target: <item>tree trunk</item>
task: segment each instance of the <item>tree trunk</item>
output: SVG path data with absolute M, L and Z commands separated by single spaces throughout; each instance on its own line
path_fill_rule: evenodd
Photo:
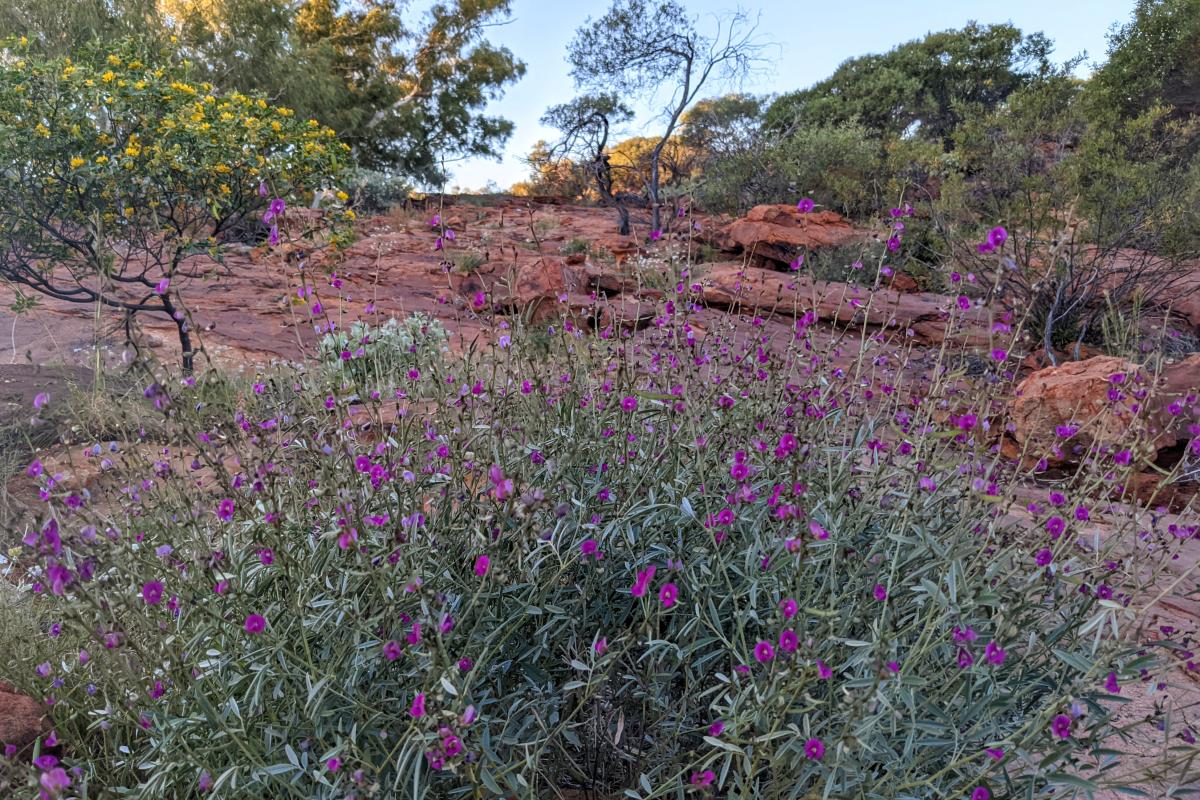
M 194 354 L 191 341 L 190 332 L 188 331 L 186 315 L 178 314 L 176 309 L 169 296 L 165 293 L 162 298 L 164 312 L 168 314 L 177 328 L 177 332 L 182 354 L 182 370 L 185 375 L 191 375 L 194 370 Z
M 659 200 L 659 193 L 660 173 L 659 164 L 661 153 L 661 144 L 651 153 L 651 178 L 649 186 L 649 190 L 652 215 L 652 231 L 661 231 L 661 210 Z

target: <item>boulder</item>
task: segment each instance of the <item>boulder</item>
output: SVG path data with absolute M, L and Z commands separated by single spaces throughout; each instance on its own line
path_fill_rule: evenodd
M 16 691 L 11 685 L 0 681 L 0 751 L 7 745 L 16 746 L 19 751 L 28 747 L 43 733 L 43 709 L 36 701 Z
M 755 207 L 745 216 L 718 230 L 711 240 L 715 246 L 733 253 L 748 253 L 753 262 L 764 261 L 786 266 L 802 253 L 815 249 L 847 245 L 864 241 L 869 234 L 855 228 L 849 220 L 832 211 L 802 213 L 793 205 L 761 205 Z
M 1137 365 L 1114 356 L 1100 356 L 1035 371 L 1018 385 L 1011 407 L 1011 435 L 1019 450 L 1033 458 L 1046 457 L 1051 464 L 1060 465 L 1075 462 L 1094 443 L 1126 446 L 1144 440 L 1157 452 L 1183 444 L 1190 439 L 1189 426 L 1200 420 L 1200 353 L 1179 362 L 1165 366 L 1158 377 L 1143 373 Z M 1077 429 L 1070 438 L 1061 435 L 1070 426 Z

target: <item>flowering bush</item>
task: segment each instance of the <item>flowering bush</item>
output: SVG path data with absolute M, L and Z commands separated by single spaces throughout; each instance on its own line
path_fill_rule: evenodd
M 258 240 L 279 241 L 278 222 L 288 202 L 335 184 L 349 149 L 327 128 L 296 118 L 289 109 L 271 106 L 263 97 L 216 93 L 210 85 L 189 83 L 186 65 L 130 45 L 49 61 L 25 55 L 23 42 L 10 42 L 0 63 L 0 189 L 6 200 L 0 207 L 0 277 L 56 299 L 109 306 L 129 312 L 163 313 L 176 324 L 186 367 L 191 365 L 193 347 L 179 289 L 219 268 L 221 247 L 228 239 L 245 237 L 247 225 L 261 226 Z M 341 193 L 330 217 L 340 220 L 347 195 Z
M 83 453 L 116 476 L 107 492 L 84 495 L 40 460 L 28 466 L 42 488 L 43 515 L 24 537 L 36 604 L 51 633 L 43 654 L 6 674 L 48 705 L 55 744 L 9 762 L 9 781 L 40 783 L 47 794 L 252 797 L 538 797 L 573 788 L 629 797 L 1013 797 L 1107 785 L 1127 727 L 1114 716 L 1119 702 L 1155 683 L 1175 652 L 1168 634 L 1150 642 L 1140 625 L 1152 598 L 1144 589 L 1196 531 L 1117 502 L 1136 462 L 1096 448 L 1077 475 L 1042 487 L 998 455 L 994 436 L 1004 425 L 991 401 L 1004 386 L 1003 357 L 975 390 L 937 368 L 929 380 L 909 370 L 905 353 L 872 333 L 847 365 L 840 343 L 814 335 L 803 312 L 785 340 L 713 323 L 699 342 L 688 331 L 693 288 L 682 282 L 652 328 L 638 338 L 585 337 L 566 320 L 547 343 L 517 330 L 506 348 L 452 358 L 429 348 L 394 372 L 283 372 L 241 390 L 236 412 L 225 416 L 199 400 L 216 374 L 147 393 L 162 411 L 165 441 L 133 440 Z M 1180 719 L 1156 734 L 1158 717 L 1144 722 L 1180 771 L 1195 730 Z M 374 396 L 359 382 L 383 377 L 387 388 Z M 1132 390 L 1109 396 L 1112 403 L 1137 406 Z

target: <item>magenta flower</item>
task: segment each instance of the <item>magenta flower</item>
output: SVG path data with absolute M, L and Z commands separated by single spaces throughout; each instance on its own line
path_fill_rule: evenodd
M 274 198 L 270 203 L 268 209 L 263 215 L 262 220 L 265 224 L 269 224 L 279 215 L 283 213 L 286 207 L 285 201 L 281 198 Z
M 825 752 L 825 747 L 822 741 L 817 738 L 811 738 L 806 741 L 804 748 L 805 756 L 811 760 L 819 761 L 822 760 Z
M 594 653 L 598 656 L 603 656 L 609 647 L 606 637 L 601 637 L 596 640 L 593 646 Z
M 249 614 L 245 619 L 244 628 L 247 633 L 254 634 L 259 634 L 265 630 L 266 622 L 265 618 L 258 614 Z
M 982 786 L 976 786 L 971 794 L 971 800 L 990 800 L 991 794 L 987 788 Z
M 653 578 L 657 568 L 652 565 L 643 570 L 638 571 L 635 581 L 631 588 L 631 595 L 638 598 L 643 597 L 646 593 L 649 583 Z
M 712 785 L 717 777 L 712 770 L 705 770 L 702 772 L 693 772 L 690 781 L 691 785 L 698 787 L 706 787 Z
M 1105 690 L 1111 694 L 1119 694 L 1121 690 L 1118 682 L 1116 672 L 1110 672 L 1107 677 L 1104 686 Z
M 985 753 L 995 761 L 1002 761 L 1006 752 L 1001 748 L 985 748 Z
M 142 588 L 142 595 L 144 602 L 148 605 L 156 605 L 160 603 L 163 595 L 164 587 L 163 583 L 159 581 L 149 581 L 144 584 Z
M 66 771 L 61 767 L 56 767 L 45 772 L 40 776 L 40 784 L 48 797 L 55 797 L 71 786 L 72 782 Z
M 638 405 L 637 398 L 634 396 L 626 396 L 621 401 L 621 406 L 622 410 L 628 413 L 636 410 Z
M 661 239 L 662 235 L 662 230 L 652 230 L 649 234 L 649 241 L 657 241 Z
M 50 400 L 50 395 L 43 392 L 35 395 L 33 402 L 33 407 L 38 410 L 42 409 Z
M 821 660 L 817 658 L 816 663 L 818 673 L 818 677 L 822 680 L 829 680 L 832 676 L 832 670 Z
M 485 554 L 481 554 L 476 559 L 474 563 L 474 572 L 476 576 L 481 577 L 486 575 L 490 566 L 490 560 L 489 556 Z
M 882 602 L 886 600 L 888 596 L 887 589 L 881 584 L 876 584 L 873 588 L 873 595 L 876 600 Z
M 415 693 L 415 695 L 410 708 L 410 715 L 414 718 L 419 718 L 424 716 L 426 712 L 425 705 L 425 694 L 421 692 Z
M 340 769 L 342 761 L 337 757 L 331 757 L 326 762 L 326 767 L 329 772 L 334 773 Z
M 227 522 L 233 519 L 235 504 L 231 498 L 225 498 L 219 502 L 216 510 L 216 514 L 219 519 Z
M 383 654 L 388 661 L 396 661 L 402 654 L 402 649 L 400 644 L 394 640 L 389 640 L 383 647 Z
M 197 786 L 201 792 L 208 792 L 214 787 L 214 781 L 209 772 L 206 770 L 199 775 Z
M 1048 548 L 1042 548 L 1035 554 L 1035 562 L 1038 566 L 1043 567 L 1049 565 L 1053 558 L 1053 552 Z
M 761 640 L 755 645 L 754 652 L 755 659 L 761 663 L 766 663 L 774 659 L 775 653 L 773 646 L 767 641 Z
M 1051 730 L 1054 736 L 1060 739 L 1066 739 L 1070 737 L 1071 733 L 1072 721 L 1070 717 L 1064 714 L 1059 714 L 1051 721 Z
M 798 604 L 796 600 L 789 598 L 780 601 L 780 609 L 785 619 L 790 619 L 796 615 L 798 611 Z
M 798 647 L 798 637 L 794 630 L 786 629 L 779 634 L 779 646 L 780 650 L 786 653 L 794 653 Z
M 999 248 L 1007 241 L 1008 234 L 1005 228 L 1001 226 L 992 228 L 988 235 L 988 243 L 994 248 Z
M 995 641 L 990 641 L 985 648 L 985 656 L 988 662 L 995 665 L 999 665 L 1003 664 L 1007 656 L 1006 651 L 997 645 Z
M 673 582 L 667 582 L 660 588 L 659 595 L 660 602 L 664 608 L 670 608 L 676 603 L 678 595 L 678 588 Z
M 815 207 L 815 203 L 813 199 L 806 197 L 797 202 L 797 210 L 803 213 L 809 213 L 813 211 Z
M 820 540 L 826 540 L 829 536 L 829 532 L 815 520 L 810 523 L 810 532 L 815 539 Z
M 709 725 L 707 730 L 709 735 L 713 737 L 718 737 L 723 733 L 725 726 L 722 720 L 718 719 Z

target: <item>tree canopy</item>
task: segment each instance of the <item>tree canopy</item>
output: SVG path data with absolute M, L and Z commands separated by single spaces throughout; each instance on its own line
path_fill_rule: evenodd
M 45 0 L 0 0 L 0 25 L 13 33 L 27 35 L 46 55 L 65 55 L 95 39 L 112 42 L 133 33 L 156 43 L 172 43 L 191 63 L 196 77 L 221 89 L 261 93 L 335 129 L 352 148 L 359 167 L 400 173 L 430 185 L 444 180 L 443 162 L 464 156 L 497 156 L 513 129 L 510 121 L 483 113 L 487 103 L 524 74 L 525 65 L 510 51 L 487 41 L 486 28 L 509 15 L 511 0 L 441 0 L 410 20 L 394 0 L 82 0 L 76 4 Z
M 942 31 L 900 45 L 886 53 L 861 56 L 844 61 L 832 75 L 809 88 L 781 96 L 770 106 L 766 123 L 777 131 L 857 121 L 881 136 L 897 136 L 906 133 L 946 141 L 969 107 L 990 110 L 1032 79 L 1051 70 L 1052 41 L 1040 33 L 1026 35 L 1010 24 L 982 25 L 972 22 L 962 29 Z
M 1113 31 L 1109 38 L 1108 60 L 1095 71 L 1090 87 L 1100 103 L 1127 117 L 1142 113 L 1158 103 L 1171 106 L 1177 116 L 1200 115 L 1200 0 L 1138 0 L 1131 21 Z

